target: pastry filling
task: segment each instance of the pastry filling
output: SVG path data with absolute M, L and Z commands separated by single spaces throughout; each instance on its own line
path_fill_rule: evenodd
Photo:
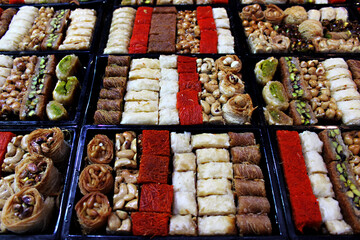
M 13 211 L 14 209 L 14 215 L 16 216 L 21 220 L 30 217 L 32 214 L 34 209 L 35 201 L 34 197 L 30 195 L 24 195 L 21 197 L 15 197 L 14 200 Z

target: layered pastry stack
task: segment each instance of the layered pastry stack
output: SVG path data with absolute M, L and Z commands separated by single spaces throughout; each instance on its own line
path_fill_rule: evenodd
M 130 124 L 153 125 L 158 125 L 159 107 L 158 109 L 159 101 L 159 88 L 160 90 L 159 82 L 161 74 L 160 69 L 160 63 L 159 59 L 143 58 L 132 60 L 129 75 L 129 80 L 126 89 L 126 93 L 124 97 L 125 103 L 123 115 L 121 120 L 121 124 Z
M 334 98 L 338 107 L 342 112 L 342 122 L 347 125 L 360 125 L 360 112 L 359 105 L 360 95 L 358 91 L 355 83 L 352 79 L 351 73 L 348 69 L 348 66 L 344 59 L 340 58 L 331 58 L 324 61 L 323 64 L 326 71 L 325 74 L 330 83 L 331 96 Z
M 192 151 L 192 147 L 190 143 L 191 139 L 191 134 L 186 132 L 184 133 L 179 133 L 171 132 L 171 148 L 173 155 L 173 168 L 172 183 L 174 187 L 174 198 L 172 216 L 170 220 L 169 231 L 169 235 L 176 235 L 197 236 L 197 219 L 198 213 L 197 202 L 195 197 L 196 191 L 195 185 L 196 157 Z
M 343 219 L 338 201 L 335 199 L 335 195 L 333 191 L 333 186 L 327 174 L 328 172 L 324 161 L 321 155 L 323 144 L 316 133 L 307 131 L 299 134 L 301 141 L 303 154 L 308 174 L 311 184 L 313 192 L 319 203 L 319 205 L 323 223 L 330 234 L 348 234 L 352 233 L 352 229 Z
M 261 159 L 260 146 L 256 144 L 255 135 L 252 132 L 240 133 L 229 132 L 231 157 L 233 163 L 234 173 L 235 191 L 237 198 L 237 210 L 236 221 L 240 235 L 256 234 L 261 235 L 270 235 L 272 231 L 272 226 L 268 214 L 270 214 L 270 204 L 266 196 L 264 177 L 261 168 L 259 167 Z
M 175 53 L 176 24 L 176 14 L 177 12 L 175 7 L 162 7 L 160 8 L 155 8 L 152 15 L 148 47 L 147 53 Z
M 151 20 L 152 16 L 153 8 L 147 7 L 139 7 L 136 12 L 135 21 L 130 41 L 129 53 L 140 53 L 145 54 L 147 51 L 148 41 L 148 37 L 150 30 Z
M 234 48 L 235 42 L 230 30 L 230 23 L 227 12 L 225 8 L 213 8 L 212 10 L 215 21 L 217 34 L 218 36 L 217 51 L 219 54 L 223 54 L 227 53 L 234 54 L 235 52 Z
M 133 222 L 133 226 L 132 230 L 134 235 L 141 236 L 167 236 L 169 231 L 169 221 L 172 207 L 173 197 L 173 186 L 168 184 L 168 178 L 170 154 L 170 137 L 168 131 L 144 130 L 142 134 L 141 146 L 142 148 L 142 153 L 140 161 L 140 168 L 139 172 L 138 183 L 141 184 L 141 188 L 139 212 L 135 212 L 131 216 Z
M 89 49 L 91 42 L 93 34 L 95 24 L 97 19 L 96 15 L 96 11 L 92 9 L 81 9 L 79 8 L 72 11 L 69 18 L 71 22 L 66 32 L 65 38 L 63 42 L 59 47 L 59 50 L 82 50 Z
M 136 10 L 130 7 L 122 7 L 124 8 L 119 8 L 114 11 L 110 28 L 109 35 L 106 47 L 104 50 L 104 54 L 115 54 L 128 53 L 128 48 L 130 43 L 130 39 L 133 28 Z
M 172 55 L 168 56 L 164 55 L 160 55 L 159 59 L 160 63 L 161 72 L 160 85 L 160 92 L 159 97 L 160 95 L 159 108 L 159 125 L 179 125 L 179 114 L 177 108 L 176 110 L 177 93 L 179 90 L 179 78 L 177 70 L 177 55 Z
M 81 171 L 78 184 L 80 191 L 83 196 L 77 203 L 75 207 L 76 213 L 83 232 L 85 234 L 91 233 L 103 227 L 107 222 L 107 220 L 111 213 L 111 207 L 107 196 L 105 195 L 112 191 L 114 183 L 114 179 L 112 173 L 113 169 L 108 165 L 113 161 L 114 149 L 113 143 L 106 135 L 98 134 L 91 139 L 87 146 L 87 160 L 89 164 Z
M 131 234 L 132 224 L 130 217 L 130 213 L 138 210 L 138 203 L 139 193 L 137 182 L 138 171 L 137 158 L 137 142 L 136 133 L 131 131 L 127 131 L 125 132 L 116 134 L 115 139 L 115 159 L 114 170 L 116 171 L 116 175 L 114 183 L 114 190 L 112 212 L 108 219 L 107 223 L 106 232 L 109 234 Z
M 196 71 L 196 58 L 183 56 L 178 56 L 177 63 L 178 67 L 179 79 L 179 91 L 177 94 L 177 104 L 176 106 L 179 112 L 180 125 L 189 125 L 202 124 L 203 120 L 202 119 L 201 106 L 199 105 L 198 94 L 201 90 L 201 84 L 198 79 L 198 74 Z
M 207 134 L 202 134 L 192 135 L 191 142 L 193 149 L 196 149 L 197 171 L 197 197 L 199 212 L 198 225 L 199 231 L 199 235 L 229 235 L 236 234 L 235 217 L 234 215 L 236 211 L 234 197 L 232 190 L 233 172 L 233 165 L 230 161 L 229 151 L 226 149 L 230 147 L 228 134 Z
M 119 124 L 121 119 L 122 111 L 122 104 L 126 86 L 129 65 L 130 65 L 130 56 L 113 56 L 109 55 L 107 65 L 105 71 L 105 75 L 103 78 L 103 88 L 100 90 L 99 97 L 97 104 L 97 109 L 94 115 L 94 124 Z

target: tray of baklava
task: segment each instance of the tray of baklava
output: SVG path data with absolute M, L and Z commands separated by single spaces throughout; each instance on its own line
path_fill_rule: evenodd
M 132 6 L 124 7 L 114 6 L 112 13 L 108 14 L 104 21 L 104 25 L 99 52 L 106 54 L 135 54 L 158 53 L 166 54 L 177 53 L 181 54 L 202 53 L 214 54 L 218 53 L 223 54 L 234 54 L 236 46 L 234 35 L 234 25 L 232 13 L 227 7 L 205 6 Z
M 359 127 L 299 127 L 278 127 L 269 130 L 269 134 L 280 186 L 289 236 L 293 239 L 358 239 L 360 231 L 360 219 L 358 214 L 360 206 L 359 164 L 360 134 Z
M 55 51 L 85 51 L 87 52 L 96 50 L 98 40 L 96 32 L 98 31 L 102 16 L 102 7 L 97 4 L 84 6 L 70 6 L 38 7 L 32 6 L 12 7 L 4 9 L 0 16 L 1 27 L 0 32 L 0 52 L 9 53 L 16 53 L 25 51 L 34 53 L 42 51 L 52 52 Z
M 318 54 L 323 56 L 326 54 L 349 54 L 356 55 L 359 51 L 359 30 L 358 15 L 351 6 L 345 5 L 330 5 L 322 6 L 318 5 L 310 6 L 288 5 L 281 6 L 252 4 L 254 5 L 238 6 L 237 22 L 238 24 L 237 28 L 241 34 L 241 40 L 245 40 L 247 54 L 286 54 L 288 53 L 300 55 L 306 54 L 310 55 Z
M 346 57 L 344 58 L 338 57 L 316 58 L 308 57 L 286 56 L 273 56 L 266 58 L 252 58 L 249 62 L 253 61 L 248 68 L 252 70 L 253 74 L 252 78 L 257 84 L 257 93 L 256 95 L 259 99 L 261 111 L 264 115 L 266 124 L 271 125 L 319 125 L 323 126 L 330 125 L 346 125 L 351 126 L 360 124 L 360 109 L 359 78 L 360 62 L 357 58 Z
M 63 237 L 68 239 L 93 238 L 101 237 L 106 239 L 125 238 L 143 239 L 144 236 L 150 237 L 165 236 L 175 238 L 197 236 L 195 239 L 211 236 L 221 236 L 225 239 L 237 236 L 245 236 L 250 239 L 273 238 L 286 238 L 285 224 L 283 225 L 281 205 L 277 196 L 278 192 L 273 177 L 273 163 L 269 162 L 264 132 L 258 128 L 247 127 L 240 130 L 224 130 L 204 128 L 183 128 L 175 127 L 165 130 L 158 128 L 128 128 L 85 126 L 82 130 L 67 210 L 63 227 Z
M 169 55 L 146 55 L 142 57 L 138 55 L 125 56 L 105 55 L 97 57 L 93 85 L 86 112 L 84 124 L 107 125 L 201 125 L 205 124 L 212 125 L 260 125 L 262 121 L 254 94 L 254 89 L 251 82 L 247 76 L 247 72 L 242 69 L 242 60 L 236 55 L 203 55 L 199 56 Z
M 57 127 L 49 128 L 39 126 L 27 127 L 9 127 L 0 129 L 0 149 L 1 171 L 0 187 L 1 191 L 0 202 L 1 211 L 0 238 L 7 239 L 58 239 L 60 235 L 67 199 L 77 144 L 77 131 L 75 127 L 65 127 L 61 129 Z
M 116 0 L 114 1 L 115 5 L 128 6 L 147 6 L 145 5 L 151 6 L 172 5 L 190 5 L 188 6 L 195 5 L 220 5 L 224 6 L 225 5 L 229 5 L 231 0 L 180 0 Z
M 86 103 L 85 95 L 86 95 L 88 86 L 91 86 L 93 63 L 93 56 L 88 54 L 71 54 L 58 53 L 46 55 L 0 55 L 0 125 L 29 125 L 33 124 L 50 125 L 75 125 L 80 123 Z
M 105 0 L 1 0 L 0 3 L 0 7 L 18 7 L 26 5 L 33 6 L 41 7 L 42 6 L 67 6 L 71 5 L 75 6 L 92 4 L 94 3 L 101 4 L 107 1 Z

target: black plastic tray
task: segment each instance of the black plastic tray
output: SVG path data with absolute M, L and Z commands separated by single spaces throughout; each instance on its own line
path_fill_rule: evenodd
M 28 126 L 31 125 L 52 126 L 75 125 L 81 123 L 84 113 L 84 109 L 86 105 L 86 98 L 88 94 L 88 89 L 91 85 L 93 70 L 93 54 L 76 53 L 80 60 L 82 66 L 76 75 L 81 85 L 81 91 L 76 101 L 70 108 L 68 112 L 69 116 L 69 120 L 55 121 L 46 120 L 42 121 L 20 121 L 19 119 L 5 120 L 0 120 L 0 125 L 24 125 Z M 62 52 L 54 53 L 58 61 L 59 61 L 67 54 Z M 29 54 L 25 54 L 21 55 L 12 55 L 13 57 L 26 56 L 32 56 Z M 38 56 L 50 55 L 45 53 L 35 54 Z
M 168 4 L 160 5 L 156 4 L 157 0 L 154 0 L 155 4 L 150 4 L 132 5 L 121 5 L 121 2 L 124 0 L 114 0 L 114 5 L 117 6 L 153 6 L 151 7 L 160 6 L 194 6 L 211 6 L 215 7 L 217 6 L 221 7 L 228 6 L 234 0 L 228 0 L 228 4 L 198 4 L 197 5 L 196 0 L 192 0 L 196 3 L 190 4 Z
M 0 51 L 0 54 L 28 54 L 51 53 L 68 53 L 66 54 L 75 53 L 73 54 L 82 53 L 94 53 L 97 51 L 98 43 L 100 39 L 99 34 L 102 23 L 103 13 L 103 8 L 102 3 L 98 3 L 94 2 L 96 3 L 89 3 L 85 5 L 81 5 L 79 6 L 71 4 L 72 5 L 67 5 L 61 4 L 50 6 L 48 7 L 53 7 L 55 11 L 61 9 L 67 9 L 74 10 L 80 8 L 84 8 L 95 9 L 97 18 L 95 23 L 93 37 L 91 41 L 90 48 L 87 50 L 57 50 L 35 51 Z M 7 5 L 2 7 L 4 10 L 8 8 L 14 8 L 18 9 L 22 6 L 19 6 L 15 7 L 11 5 Z M 40 9 L 42 5 L 38 6 L 34 6 Z M 29 5 L 25 5 L 23 6 L 27 6 Z
M 95 71 L 93 77 L 94 78 L 92 87 L 91 88 L 91 92 L 86 110 L 83 124 L 92 125 L 94 122 L 93 117 L 97 107 L 97 103 L 99 95 L 100 90 L 102 87 L 102 81 L 107 63 L 107 59 L 108 55 L 102 55 L 97 57 L 95 65 Z M 249 94 L 253 102 L 253 106 L 259 106 L 258 103 L 255 91 L 256 85 L 254 85 L 248 72 L 244 66 L 244 62 L 246 62 L 246 60 L 239 57 L 243 64 L 241 72 L 243 81 L 245 85 L 245 92 Z M 264 122 L 260 107 L 258 107 L 253 113 L 251 120 L 251 125 L 260 125 Z M 198 54 L 187 55 L 189 56 L 200 58 L 212 57 L 215 60 L 220 57 L 225 55 L 214 54 L 212 55 Z M 160 54 L 148 54 L 144 55 L 130 55 L 131 59 L 142 58 L 142 57 L 149 58 L 159 58 Z M 206 126 L 217 126 L 215 125 L 207 124 Z M 125 126 L 132 126 L 130 125 L 122 125 Z M 156 126 L 155 124 L 151 126 Z
M 234 38 L 235 46 L 234 44 L 234 49 L 235 53 L 240 52 L 238 49 L 237 40 L 236 42 L 237 37 L 235 37 L 237 30 L 237 28 L 235 28 L 235 21 L 236 21 L 230 8 L 226 5 L 142 5 L 134 6 L 118 5 L 114 4 L 113 8 L 111 11 L 110 7 L 105 15 L 103 25 L 104 27 L 101 33 L 102 36 L 101 41 L 99 47 L 98 55 L 99 55 L 103 54 L 106 47 L 110 30 L 113 14 L 114 11 L 119 8 L 126 7 L 131 7 L 137 10 L 140 7 L 162 7 L 171 6 L 176 7 L 177 11 L 192 10 L 196 10 L 197 7 L 206 6 L 211 6 L 212 8 L 221 7 L 226 9 L 230 23 L 230 30 Z M 201 53 L 197 53 L 194 55 L 202 55 Z M 170 54 L 177 54 L 176 51 L 175 52 Z M 143 55 L 141 54 L 134 54 L 137 55 Z M 184 55 L 189 55 L 187 54 L 181 54 Z M 176 32 L 176 36 L 177 38 L 177 34 Z M 117 55 L 119 54 L 115 54 L 113 55 Z
M 302 234 L 296 231 L 292 215 L 291 207 L 288 194 L 287 185 L 284 178 L 284 173 L 282 167 L 282 163 L 280 159 L 276 135 L 276 130 L 281 130 L 298 131 L 299 133 L 305 131 L 309 131 L 318 133 L 323 130 L 328 129 L 333 129 L 337 126 L 332 126 L 324 127 L 320 126 L 316 127 L 305 127 L 301 126 L 293 127 L 279 127 L 277 126 L 272 129 L 268 129 L 268 134 L 270 141 L 270 145 L 272 153 L 274 160 L 274 167 L 276 170 L 277 179 L 280 189 L 281 196 L 284 209 L 284 213 L 287 225 L 289 235 L 291 239 L 297 239 L 301 240 L 310 239 L 321 239 L 328 240 L 341 239 L 339 240 L 348 239 L 360 239 L 360 234 L 352 235 L 326 235 L 319 233 L 314 233 Z M 360 127 L 340 127 L 340 130 L 343 132 L 357 129 L 360 130 Z
M 77 131 L 76 127 L 69 127 L 61 127 L 62 130 L 68 130 L 68 135 L 65 135 L 65 140 L 67 140 L 71 147 L 70 157 L 66 163 L 64 163 L 63 172 L 60 168 L 59 171 L 63 173 L 64 180 L 63 189 L 62 193 L 59 196 L 59 206 L 58 213 L 54 212 L 50 225 L 46 231 L 42 233 L 34 233 L 21 235 L 8 232 L 0 235 L 0 239 L 50 239 L 56 239 L 60 238 L 61 231 L 65 210 L 67 207 L 67 202 L 70 185 L 72 178 L 73 167 L 75 160 L 76 149 L 78 137 Z M 39 128 L 36 126 L 32 126 L 28 127 L 9 127 L 0 129 L 1 132 L 12 132 L 17 135 L 22 134 L 27 134 Z
M 285 56 L 289 55 L 298 56 L 305 56 L 320 57 L 329 56 L 327 57 L 334 56 L 351 56 L 355 57 L 358 56 L 358 53 L 330 53 L 310 52 L 300 53 L 296 52 L 292 53 L 291 52 L 283 53 L 252 53 L 245 34 L 244 28 L 242 25 L 242 21 L 239 16 L 239 14 L 245 6 L 249 5 L 238 4 L 236 8 L 233 11 L 233 15 L 235 22 L 235 28 L 238 33 L 236 41 L 238 46 L 242 46 L 243 52 L 246 56 L 252 56 L 267 57 L 276 55 L 277 56 Z M 356 11 L 355 7 L 349 4 L 308 4 L 304 5 L 294 4 L 283 4 L 278 6 L 283 10 L 289 7 L 298 6 L 303 6 L 307 12 L 309 9 L 314 9 L 318 10 L 324 7 L 345 7 L 348 11 L 349 19 L 354 20 L 359 20 L 359 15 Z M 266 5 L 261 5 L 263 12 L 266 8 Z
M 278 188 L 276 183 L 274 167 L 270 157 L 270 152 L 266 134 L 263 129 L 251 127 L 250 126 L 238 128 L 223 127 L 222 129 L 205 127 L 177 127 L 155 128 L 158 129 L 165 129 L 170 131 L 181 132 L 188 131 L 194 134 L 199 133 L 225 133 L 229 131 L 238 132 L 246 132 L 250 131 L 254 133 L 258 144 L 262 145 L 261 150 L 263 157 L 260 166 L 263 170 L 266 187 L 267 195 L 271 205 L 271 211 L 269 215 L 272 224 L 273 232 L 273 236 L 247 236 L 243 237 L 235 236 L 193 237 L 178 236 L 156 237 L 153 239 L 221 239 L 225 240 L 230 239 L 287 239 L 287 234 L 282 214 L 282 209 L 280 201 Z M 156 129 L 151 127 L 140 127 L 134 128 L 128 127 L 124 128 L 112 127 L 104 127 L 84 126 L 81 131 L 81 135 L 78 146 L 78 150 L 75 164 L 70 192 L 68 200 L 68 207 L 65 216 L 65 222 L 62 231 L 62 237 L 66 239 L 80 239 L 85 237 L 81 233 L 80 227 L 78 223 L 74 207 L 76 203 L 82 196 L 78 188 L 78 179 L 85 162 L 86 150 L 87 145 L 92 138 L 97 134 L 104 134 L 114 141 L 115 134 L 127 131 L 134 131 L 138 134 L 145 129 Z M 100 238 L 107 239 L 150 239 L 145 237 L 132 236 L 106 235 L 105 230 L 94 235 L 85 235 L 90 239 Z M 112 196 L 110 193 L 108 201 L 112 202 Z

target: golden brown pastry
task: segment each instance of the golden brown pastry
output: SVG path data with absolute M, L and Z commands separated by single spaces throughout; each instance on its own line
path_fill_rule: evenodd
M 70 147 L 68 143 L 64 139 L 64 135 L 60 128 L 54 127 L 56 128 L 43 129 L 39 129 L 35 130 L 29 134 L 27 141 L 28 149 L 31 154 L 36 154 L 43 155 L 47 157 L 52 159 L 55 164 L 57 164 L 68 160 L 70 152 Z
M 307 19 L 307 13 L 304 7 L 300 6 L 295 6 L 287 8 L 284 12 L 285 16 L 284 20 L 286 24 L 297 24 L 297 25 L 301 23 Z
M 82 194 L 85 195 L 89 193 L 90 192 L 100 192 L 106 194 L 110 192 L 113 188 L 114 183 L 114 179 L 112 175 L 112 169 L 109 165 L 105 164 L 92 164 L 83 169 L 83 170 L 80 175 L 79 180 L 79 187 Z
M 229 99 L 227 103 L 223 105 L 222 109 L 223 111 L 223 116 L 225 120 L 228 124 L 249 124 L 251 119 L 252 114 L 255 109 L 253 106 L 251 98 L 249 94 L 238 94 Z
M 94 192 L 86 195 L 76 204 L 75 208 L 78 220 L 82 228 L 84 235 L 95 231 L 105 226 L 107 222 L 107 220 L 111 213 L 111 209 L 110 204 L 108 198 L 103 194 L 98 192 Z
M 11 196 L 6 202 L 2 212 L 1 219 L 1 223 L 10 231 L 17 233 L 39 232 L 44 231 L 47 227 L 50 221 L 54 205 L 54 198 L 48 197 L 44 200 L 43 196 L 39 193 L 37 189 L 33 188 L 24 188 L 19 192 Z
M 113 143 L 106 135 L 98 134 L 91 140 L 87 146 L 87 156 L 90 162 L 95 163 L 103 164 L 110 163 L 113 158 Z
M 316 20 L 313 20 L 309 19 L 311 20 L 306 20 L 301 23 L 298 27 L 298 31 L 300 32 L 301 36 L 307 40 L 310 40 L 316 37 L 322 37 L 323 35 L 323 30 L 321 22 Z
M 42 194 L 47 196 L 50 195 L 57 195 L 61 192 L 62 179 L 61 174 L 55 166 L 52 160 L 43 156 L 36 154 L 34 154 L 27 157 L 23 160 L 16 166 L 15 171 L 15 183 L 16 189 L 22 189 L 27 187 L 31 187 L 35 188 Z
M 269 4 L 264 12 L 265 17 L 266 21 L 270 22 L 272 24 L 277 25 L 281 23 L 283 18 L 285 17 L 285 15 L 282 9 L 277 6 L 273 4 Z

